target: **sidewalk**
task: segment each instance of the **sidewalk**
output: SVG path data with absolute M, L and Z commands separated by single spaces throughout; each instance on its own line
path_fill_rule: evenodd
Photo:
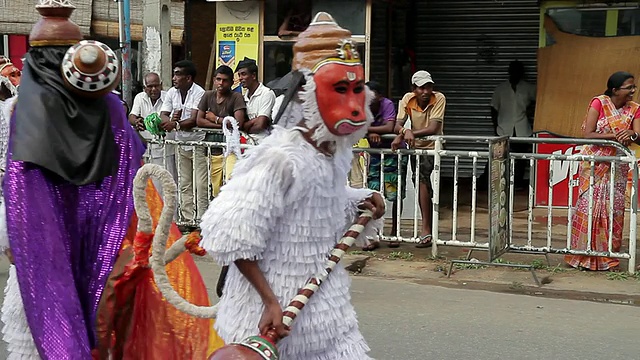
M 345 259 L 345 265 L 367 256 L 371 256 L 362 274 L 376 277 L 408 279 L 417 283 L 438 284 L 442 286 L 474 288 L 494 291 L 610 302 L 640 305 L 640 275 L 633 276 L 624 272 L 593 272 L 579 271 L 568 267 L 564 264 L 562 255 L 549 255 L 550 265 L 544 255 L 506 253 L 496 262 L 535 265 L 538 278 L 547 283 L 540 287 L 536 286 L 530 271 L 503 267 L 490 267 L 461 264 L 454 266 L 451 277 L 447 279 L 446 272 L 449 268 L 449 260 L 465 258 L 470 248 L 446 246 L 438 246 L 438 259 L 432 259 L 431 249 L 416 249 L 414 244 L 404 243 L 398 249 L 390 249 L 383 243 L 374 253 L 367 253 L 354 249 Z M 471 192 L 461 183 L 458 199 L 456 240 L 470 241 L 471 225 Z M 513 236 L 515 245 L 527 245 L 528 195 L 527 191 L 517 193 L 514 205 Z M 443 186 L 441 190 L 439 233 L 441 240 L 452 240 L 453 211 L 452 190 L 450 186 Z M 568 214 L 567 209 L 553 209 L 551 219 L 552 247 L 565 248 L 567 244 L 567 232 Z M 475 242 L 487 243 L 489 219 L 487 209 L 487 191 L 478 191 L 475 230 Z M 533 212 L 532 233 L 532 246 L 546 246 L 548 213 L 547 208 L 535 208 Z M 401 236 L 414 237 L 414 224 L 412 219 L 402 219 L 401 224 Z M 627 212 L 622 249 L 628 249 L 629 217 Z M 483 261 L 488 261 L 486 251 L 474 250 L 471 257 Z M 391 222 L 389 217 L 385 227 L 385 234 L 390 236 Z M 620 270 L 626 271 L 628 262 L 621 259 Z

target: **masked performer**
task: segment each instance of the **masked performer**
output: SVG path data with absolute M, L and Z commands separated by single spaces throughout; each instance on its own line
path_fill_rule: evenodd
M 5 295 L 2 305 L 2 314 L 1 319 L 3 324 L 2 329 L 2 338 L 7 344 L 8 360 L 20 360 L 39 359 L 37 351 L 27 324 L 18 283 L 15 265 L 10 263 L 8 280 L 4 291 Z M 9 117 L 14 106 L 22 72 L 10 62 L 8 58 L 0 55 L 0 183 L 2 183 L 6 169 L 6 160 L 9 132 Z M 9 242 L 6 229 L 4 196 L 0 190 L 0 248 L 8 257 L 11 263 L 13 261 L 9 247 Z
M 34 27 L 29 39 L 31 47 L 26 57 L 21 91 L 12 114 L 7 166 L 3 187 L 6 204 L 7 232 L 27 321 L 40 358 L 57 360 L 103 358 L 126 359 L 189 358 L 197 359 L 206 357 L 209 322 L 174 314 L 154 288 L 150 272 L 138 271 L 145 261 L 134 257 L 137 220 L 133 208 L 133 179 L 141 163 L 144 147 L 128 122 L 119 99 L 109 91 L 117 84 L 118 72 L 116 55 L 105 44 L 82 40 L 80 28 L 68 19 L 74 8 L 67 0 L 42 0 L 37 9 L 42 17 Z M 182 294 L 203 305 L 209 304 L 206 289 L 190 257 L 186 254 L 173 263 L 171 279 Z M 146 198 L 156 219 L 162 203 L 151 186 Z M 170 243 L 181 235 L 173 225 Z M 153 337 L 140 336 L 140 327 L 145 327 Z M 114 284 L 105 291 L 105 285 L 110 274 Z M 117 268 L 113 271 L 117 255 L 121 255 Z
M 289 334 L 278 345 L 282 359 L 303 360 L 327 359 L 358 360 L 368 359 L 369 348 L 359 330 L 354 309 L 350 302 L 350 279 L 343 267 L 339 264 L 299 316 L 291 329 L 286 329 L 282 323 L 282 307 L 288 303 L 311 276 L 322 271 L 328 254 L 357 214 L 359 205 L 363 203 L 374 210 L 376 221 L 371 222 L 363 235 L 373 235 L 381 228 L 384 203 L 380 194 L 366 189 L 355 189 L 345 186 L 352 157 L 352 145 L 364 136 L 373 118 L 368 105 L 373 95 L 365 87 L 363 66 L 348 31 L 338 26 L 329 14 L 319 13 L 294 46 L 294 69 L 303 74 L 306 83 L 300 97 L 303 101 L 303 119 L 296 128 L 288 129 L 278 128 L 236 164 L 231 180 L 222 188 L 221 194 L 211 204 L 202 221 L 203 247 L 222 265 L 230 265 L 219 308 L 215 328 L 226 343 L 239 341 L 260 331 L 263 335 L 273 327 L 281 336 Z

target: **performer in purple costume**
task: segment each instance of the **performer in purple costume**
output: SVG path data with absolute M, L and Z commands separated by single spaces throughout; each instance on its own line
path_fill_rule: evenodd
M 134 209 L 132 195 L 133 179 L 140 165 L 144 147 L 125 117 L 121 101 L 112 93 L 96 98 L 85 98 L 64 83 L 61 67 L 66 50 L 82 38 L 79 27 L 68 20 L 73 8 L 65 1 L 42 0 L 37 10 L 44 16 L 34 27 L 30 39 L 31 48 L 26 57 L 21 90 L 12 118 L 7 168 L 3 186 L 6 202 L 8 234 L 28 323 L 40 355 L 44 359 L 92 359 L 91 351 L 95 348 L 95 324 L 97 307 L 107 278 L 112 269 L 131 220 Z M 47 26 L 53 17 L 56 26 Z

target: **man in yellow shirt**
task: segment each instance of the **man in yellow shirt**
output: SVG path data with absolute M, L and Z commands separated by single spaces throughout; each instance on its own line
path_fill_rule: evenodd
M 413 91 L 405 94 L 399 104 L 395 131 L 398 135 L 392 144 L 392 149 L 406 147 L 425 150 L 434 148 L 434 142 L 420 139 L 427 136 L 443 134 L 443 121 L 445 113 L 446 99 L 443 94 L 434 90 L 434 82 L 430 74 L 423 70 L 419 70 L 412 77 L 412 85 Z M 431 177 L 434 160 L 432 156 L 420 155 L 420 166 L 417 170 L 417 156 L 410 156 L 413 175 L 412 180 L 415 186 L 415 174 L 419 173 L 419 202 L 422 219 L 422 226 L 418 248 L 424 248 L 432 245 L 431 225 L 432 213 L 432 207 L 431 198 L 432 194 Z M 411 120 L 411 128 L 404 128 L 407 120 Z

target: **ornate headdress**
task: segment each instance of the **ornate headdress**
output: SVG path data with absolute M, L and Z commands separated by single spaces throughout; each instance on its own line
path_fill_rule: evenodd
M 342 64 L 355 65 L 360 65 L 361 61 L 360 57 L 353 43 L 350 39 L 352 35 L 350 31 L 339 26 L 330 14 L 323 12 L 319 12 L 314 18 L 307 29 L 299 35 L 297 40 L 293 47 L 294 58 L 292 64 L 293 70 L 298 70 L 307 69 L 314 72 L 325 64 L 338 62 Z
M 17 87 L 20 81 L 21 72 L 18 68 L 14 66 L 10 59 L 5 56 L 0 55 L 0 86 L 6 87 L 12 95 L 15 95 L 17 91 Z
M 53 46 L 71 46 L 75 44 L 83 38 L 80 27 L 69 19 L 75 8 L 68 0 L 41 0 L 36 9 L 42 17 L 33 27 L 29 39 L 30 47 Z
M 294 56 L 292 63 L 293 70 L 304 74 L 305 85 L 299 95 L 303 102 L 303 118 L 304 126 L 308 129 L 314 129 L 312 139 L 318 143 L 326 142 L 334 143 L 343 155 L 345 161 L 351 161 L 351 146 L 366 134 L 367 126 L 362 126 L 362 122 L 356 119 L 352 119 L 352 112 L 345 108 L 341 110 L 346 117 L 338 119 L 342 114 L 327 106 L 326 97 L 328 93 L 323 94 L 325 106 L 320 106 L 318 101 L 320 95 L 317 86 L 321 79 L 317 77 L 322 74 L 323 78 L 328 75 L 324 72 L 325 66 L 332 65 L 354 67 L 352 71 L 346 71 L 346 77 L 351 82 L 356 81 L 357 74 L 362 77 L 364 70 L 354 68 L 362 66 L 360 57 L 351 38 L 351 32 L 339 26 L 335 21 L 332 16 L 324 12 L 319 12 L 306 30 L 301 33 L 293 47 Z M 372 93 L 365 91 L 365 95 L 360 113 L 364 112 L 367 125 L 372 122 L 373 116 L 367 104 L 371 101 Z M 339 135 L 332 133 L 340 123 L 346 121 L 359 129 L 351 134 Z M 327 111 L 323 115 L 323 108 Z M 326 87 L 321 91 L 327 91 Z

